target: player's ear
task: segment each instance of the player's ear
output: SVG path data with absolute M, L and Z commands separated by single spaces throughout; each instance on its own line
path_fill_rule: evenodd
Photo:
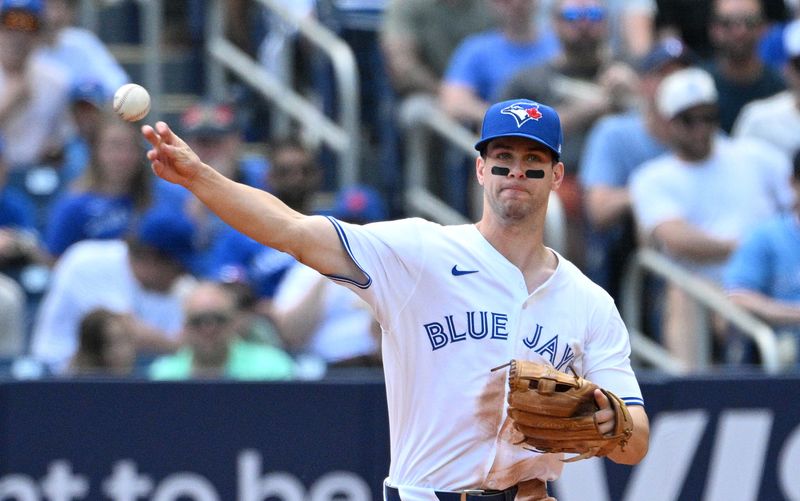
M 476 158 L 476 171 L 477 179 L 480 185 L 484 185 L 485 169 L 486 164 L 484 156 L 479 154 Z
M 553 164 L 553 179 L 551 185 L 551 190 L 557 190 L 563 182 L 565 171 L 565 167 L 562 161 L 558 161 Z

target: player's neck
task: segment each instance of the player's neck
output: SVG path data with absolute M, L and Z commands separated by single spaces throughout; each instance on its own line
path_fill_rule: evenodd
M 543 244 L 543 229 L 540 225 L 530 224 L 504 224 L 484 218 L 476 224 L 476 228 L 493 247 L 513 264 L 523 271 L 544 265 L 550 253 Z

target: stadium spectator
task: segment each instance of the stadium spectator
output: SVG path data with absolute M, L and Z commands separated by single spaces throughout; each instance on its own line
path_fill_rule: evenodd
M 55 265 L 50 286 L 41 304 L 34 327 L 31 348 L 32 355 L 49 366 L 54 373 L 63 373 L 78 344 L 78 327 L 81 318 L 92 309 L 102 307 L 130 315 L 138 352 L 145 354 L 175 350 L 182 321 L 181 298 L 187 284 L 194 280 L 186 274 L 194 256 L 193 225 L 178 213 L 152 208 L 142 217 L 135 230 L 127 239 L 97 240 L 85 240 L 70 247 Z
M 26 348 L 31 314 L 36 307 L 36 301 L 45 285 L 48 272 L 47 254 L 42 247 L 35 225 L 35 206 L 25 193 L 13 187 L 7 185 L 7 168 L 0 153 L 0 304 L 0 354 L 21 354 Z M 0 152 L 3 145 L 0 141 Z
M 655 27 L 657 4 L 655 0 L 608 0 L 606 4 L 608 15 L 609 41 L 611 54 L 615 59 L 623 61 L 635 61 L 646 55 L 652 48 L 656 38 Z M 544 29 L 551 23 L 553 7 L 559 0 L 539 0 L 539 8 L 538 21 L 540 29 Z
M 263 245 L 231 228 L 227 228 L 220 236 L 212 250 L 211 259 L 211 277 L 216 276 L 225 270 L 243 270 L 257 298 L 256 310 L 268 316 L 270 309 L 270 302 L 283 275 L 295 261 L 292 256 Z M 313 198 L 317 194 L 322 176 L 322 171 L 311 151 L 300 143 L 292 139 L 274 141 L 269 156 L 270 163 L 265 182 L 268 191 L 283 201 L 292 208 L 304 213 L 316 211 Z
M 380 366 L 380 330 L 367 304 L 350 290 L 339 286 L 316 271 L 298 262 L 288 270 L 278 286 L 272 306 L 272 314 L 280 333 L 290 350 L 298 355 L 317 357 L 330 367 L 343 366 Z M 332 215 L 338 219 L 357 224 L 365 224 L 386 219 L 387 215 L 386 204 L 376 191 L 361 185 L 343 190 L 338 195 Z
M 434 95 L 438 93 L 442 78 L 453 53 L 465 37 L 487 30 L 497 25 L 495 17 L 486 0 L 389 0 L 386 7 L 380 32 L 380 42 L 393 88 L 401 96 L 419 92 Z
M 5 139 L 4 158 L 15 176 L 19 175 L 20 181 L 12 180 L 12 184 L 19 186 L 36 181 L 27 176 L 40 174 L 32 171 L 35 167 L 52 164 L 61 154 L 62 149 L 74 126 L 69 116 L 69 78 L 62 66 L 44 58 L 35 57 L 35 49 L 39 46 L 42 27 L 42 0 L 1 0 L 0 5 L 0 133 Z M 56 173 L 51 169 L 50 174 Z
M 563 133 L 572 139 L 562 151 L 561 158 L 565 165 L 565 178 L 557 192 L 563 203 L 567 216 L 568 258 L 583 268 L 583 226 L 577 177 L 580 167 L 580 158 L 588 131 L 598 118 L 609 113 L 622 111 L 634 104 L 631 99 L 638 79 L 634 70 L 626 64 L 616 63 L 610 58 L 608 22 L 608 9 L 604 0 L 558 0 L 553 4 L 552 23 L 561 47 L 561 54 L 551 61 L 519 71 L 509 82 L 502 95 L 502 99 L 526 98 L 553 106 L 561 117 Z
M 78 332 L 78 347 L 69 364 L 67 375 L 74 376 L 127 376 L 132 374 L 136 360 L 136 346 L 133 333 L 129 327 L 130 319 L 123 315 L 102 307 L 89 311 L 80 321 Z
M 112 115 L 107 115 L 100 123 L 90 163 L 82 175 L 77 179 L 72 188 L 64 192 L 53 204 L 44 239 L 47 250 L 54 259 L 62 255 L 69 246 L 81 240 L 90 239 L 115 239 L 124 237 L 134 225 L 135 221 L 150 205 L 153 176 L 145 161 L 144 153 L 137 127 Z
M 451 116 L 471 126 L 479 124 L 490 102 L 496 100 L 513 74 L 521 68 L 546 63 L 559 53 L 559 42 L 552 31 L 539 32 L 534 22 L 536 0 L 492 0 L 491 4 L 499 19 L 500 28 L 471 35 L 462 41 L 453 53 L 441 85 L 439 95 L 442 109 Z
M 13 275 L 17 274 L 21 267 L 36 262 L 43 262 L 45 256 L 40 245 L 35 227 L 34 212 L 33 204 L 25 194 L 13 187 L 7 185 L 8 168 L 0 156 L 0 272 Z M 0 143 L 0 151 L 2 151 L 2 143 Z
M 79 0 L 45 0 L 43 20 L 43 44 L 38 55 L 51 59 L 62 65 L 70 74 L 70 88 L 85 80 L 95 81 L 101 84 L 105 99 L 110 100 L 117 89 L 130 80 L 126 72 L 97 35 L 90 30 L 76 25 L 76 7 Z
M 109 107 L 109 102 L 100 83 L 92 80 L 84 80 L 73 84 L 70 94 L 70 112 L 75 125 L 73 133 L 68 139 L 65 146 L 63 163 L 61 167 L 63 183 L 68 186 L 87 169 L 91 160 L 92 148 L 95 144 L 97 135 L 104 117 Z
M 800 148 L 800 88 L 800 18 L 788 25 L 784 32 L 784 45 L 787 58 L 784 68 L 784 76 L 788 89 L 773 96 L 748 103 L 742 110 L 734 126 L 733 131 L 733 136 L 756 137 L 773 144 L 790 156 Z
M 791 206 L 794 196 L 788 184 L 789 162 L 782 154 L 765 143 L 754 140 L 732 140 L 719 132 L 717 91 L 710 73 L 698 68 L 687 68 L 674 73 L 664 79 L 657 90 L 657 110 L 669 122 L 668 133 L 669 153 L 643 164 L 631 177 L 631 194 L 635 217 L 643 243 L 661 250 L 670 258 L 693 274 L 720 286 L 725 263 L 742 238 L 755 224 Z M 693 324 L 692 302 L 678 287 L 668 284 L 666 291 L 663 342 L 672 353 L 691 367 L 695 365 L 698 355 L 690 338 L 700 327 Z
M 586 132 L 596 119 L 606 114 L 625 111 L 632 103 L 630 97 L 638 80 L 634 70 L 611 59 L 609 50 L 608 9 L 606 0 L 556 0 L 553 6 L 551 21 L 562 51 L 559 56 L 545 63 L 518 71 L 507 84 L 501 94 L 506 98 L 523 97 L 554 106 L 561 117 L 564 134 L 570 136 L 572 146 L 563 149 L 561 157 L 568 172 L 574 176 L 578 170 Z
M 667 152 L 667 121 L 657 113 L 655 106 L 656 89 L 664 77 L 692 62 L 693 54 L 679 39 L 669 38 L 658 43 L 635 67 L 639 75 L 638 92 L 640 109 L 601 118 L 590 129 L 580 161 L 579 183 L 582 195 L 587 244 L 584 253 L 584 272 L 603 287 L 619 302 L 621 277 L 628 258 L 637 245 L 634 233 L 628 182 L 631 175 L 642 163 Z
M 258 188 L 264 188 L 268 167 L 268 163 L 265 157 L 259 153 L 246 151 L 237 114 L 237 109 L 231 104 L 219 101 L 204 101 L 188 107 L 180 116 L 180 126 L 188 144 L 196 151 L 202 151 L 225 176 Z M 196 230 L 196 242 L 198 254 L 193 272 L 201 276 L 210 276 L 214 273 L 212 261 L 213 249 L 219 239 L 230 229 L 220 219 L 205 208 L 193 195 L 183 188 L 157 179 L 155 187 L 155 204 L 164 204 L 176 211 L 184 213 L 194 222 Z
M 782 339 L 788 340 L 791 349 L 782 351 L 785 357 L 794 361 L 798 360 L 800 341 L 800 150 L 794 155 L 791 182 L 796 197 L 794 211 L 779 215 L 758 225 L 748 234 L 731 258 L 725 270 L 724 287 L 732 301 L 761 318 L 783 334 Z M 751 344 L 736 336 L 733 344 L 750 348 L 738 350 L 740 358 L 728 361 L 752 361 L 748 355 L 752 350 Z
M 158 380 L 169 380 L 199 378 L 228 378 L 242 380 L 265 380 L 290 379 L 293 374 L 293 360 L 287 353 L 275 347 L 248 342 L 239 337 L 235 326 L 238 314 L 235 297 L 230 290 L 219 284 L 211 282 L 201 282 L 189 292 L 184 303 L 184 322 L 181 346 L 176 353 L 162 356 L 153 361 L 149 369 L 149 377 Z
M 714 78 L 719 97 L 719 114 L 720 126 L 726 133 L 730 133 L 742 107 L 753 100 L 771 96 L 785 89 L 785 84 L 780 74 L 764 64 L 758 53 L 758 43 L 765 27 L 762 7 L 759 0 L 714 0 L 709 28 L 709 36 L 713 49 L 713 55 L 706 68 Z

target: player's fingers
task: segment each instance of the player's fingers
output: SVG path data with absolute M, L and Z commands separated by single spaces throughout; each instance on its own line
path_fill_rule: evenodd
M 162 143 L 174 146 L 180 146 L 184 145 L 183 141 L 174 133 L 167 123 L 162 121 L 158 121 L 155 125 L 156 131 L 160 135 Z
M 594 389 L 594 397 L 599 409 L 610 409 L 611 405 L 609 400 L 607 396 L 599 389 Z
M 600 434 L 605 435 L 613 432 L 615 425 L 614 413 L 609 409 L 605 409 L 607 410 L 602 410 L 595 413 L 595 421 L 597 429 Z
M 156 131 L 149 125 L 144 125 L 141 127 L 141 131 L 146 140 L 155 148 L 161 141 L 160 137 Z

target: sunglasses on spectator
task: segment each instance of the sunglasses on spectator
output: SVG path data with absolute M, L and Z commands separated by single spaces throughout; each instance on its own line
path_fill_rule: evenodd
M 741 26 L 750 29 L 758 28 L 762 23 L 762 18 L 758 15 L 746 15 L 744 16 L 715 16 L 714 22 L 723 28 L 730 29 L 737 26 Z
M 562 20 L 569 22 L 589 21 L 590 22 L 600 22 L 604 20 L 606 16 L 605 8 L 599 7 L 567 7 L 562 9 L 559 14 Z
M 682 125 L 689 128 L 694 127 L 699 124 L 706 125 L 715 125 L 718 121 L 718 114 L 714 112 L 706 112 L 704 113 L 685 113 L 679 114 L 676 118 Z
M 190 314 L 187 317 L 186 322 L 190 327 L 199 328 L 206 326 L 211 327 L 219 327 L 227 325 L 233 319 L 230 313 L 222 311 L 204 311 Z

